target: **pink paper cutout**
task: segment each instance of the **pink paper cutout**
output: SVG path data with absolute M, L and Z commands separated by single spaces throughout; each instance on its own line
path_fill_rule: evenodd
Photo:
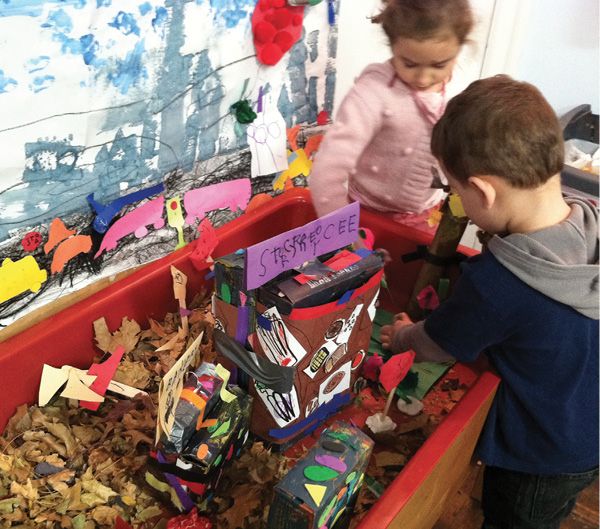
M 194 267 L 200 272 L 208 266 L 208 259 L 218 244 L 218 239 L 214 228 L 208 218 L 204 218 L 200 223 L 198 227 L 199 236 L 194 243 L 194 248 L 190 255 L 190 259 Z
M 438 295 L 436 291 L 432 285 L 427 285 L 417 296 L 417 302 L 420 308 L 426 310 L 434 310 L 439 307 L 440 303 Z
M 98 376 L 89 388 L 100 395 L 104 395 L 125 352 L 125 348 L 122 346 L 118 346 L 108 359 L 98 364 L 92 364 L 88 370 L 88 374 Z M 80 401 L 81 407 L 94 411 L 98 409 L 100 403 L 96 403 L 84 401 Z
M 415 354 L 412 350 L 407 352 L 395 355 L 382 366 L 379 377 L 379 381 L 383 386 L 387 392 L 391 392 L 405 377 L 413 364 L 415 356 Z
M 209 211 L 227 208 L 234 212 L 238 209 L 244 210 L 248 204 L 251 194 L 251 188 L 250 179 L 243 178 L 202 187 L 191 190 L 184 194 L 184 205 L 186 213 L 186 225 L 192 225 L 197 218 L 203 219 Z
M 128 235 L 134 233 L 137 238 L 143 238 L 148 232 L 146 225 L 153 224 L 155 229 L 159 229 L 163 227 L 165 223 L 163 216 L 165 198 L 161 196 L 157 198 L 147 202 L 120 218 L 109 228 L 104 237 L 95 258 L 98 258 L 105 250 L 109 251 L 115 249 L 119 240 Z

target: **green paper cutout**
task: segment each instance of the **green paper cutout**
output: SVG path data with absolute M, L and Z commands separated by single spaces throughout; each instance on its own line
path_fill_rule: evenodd
M 305 468 L 303 472 L 306 478 L 312 481 L 321 482 L 328 481 L 334 479 L 339 476 L 339 472 L 324 466 L 316 465 L 310 465 Z
M 211 438 L 218 437 L 228 432 L 231 424 L 231 420 L 229 419 L 226 421 L 217 427 L 219 428 L 211 435 Z
M 221 288 L 221 299 L 226 303 L 230 304 L 231 302 L 231 293 L 228 284 L 224 283 L 222 283 Z
M 356 476 L 356 471 L 352 471 L 346 478 L 345 483 L 347 484 L 351 482 Z
M 328 519 L 337 501 L 337 497 L 334 496 L 334 497 L 330 502 L 326 508 L 321 515 L 318 522 L 318 527 L 320 527 L 324 526 Z
M 222 454 L 219 454 L 215 460 L 213 465 L 216 467 L 217 466 L 220 464 L 223 458 Z

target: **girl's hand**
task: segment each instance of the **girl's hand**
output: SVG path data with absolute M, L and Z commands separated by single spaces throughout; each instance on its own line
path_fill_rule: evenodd
M 408 326 L 413 325 L 413 323 L 409 316 L 405 313 L 399 313 L 394 316 L 394 323 L 390 325 L 383 326 L 381 330 L 380 337 L 383 348 L 387 349 L 391 349 L 394 339 L 396 332 L 400 329 Z

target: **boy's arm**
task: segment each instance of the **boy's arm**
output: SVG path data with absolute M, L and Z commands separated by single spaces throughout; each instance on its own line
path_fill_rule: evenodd
M 348 195 L 348 183 L 351 177 L 355 173 L 357 165 L 362 154 L 380 129 L 382 120 L 380 109 L 374 108 L 372 103 L 367 103 L 360 93 L 371 90 L 371 79 L 360 79 L 341 103 L 334 122 L 326 133 L 325 137 L 316 153 L 309 180 L 309 185 L 315 209 L 319 218 L 346 205 L 350 202 Z
M 381 331 L 382 346 L 389 349 L 394 353 L 399 353 L 411 350 L 416 353 L 415 362 L 421 362 L 427 361 L 436 362 L 443 362 L 455 360 L 453 356 L 448 353 L 430 338 L 427 334 L 424 328 L 424 321 L 412 323 L 405 314 L 399 314 L 394 325 L 384 326 Z

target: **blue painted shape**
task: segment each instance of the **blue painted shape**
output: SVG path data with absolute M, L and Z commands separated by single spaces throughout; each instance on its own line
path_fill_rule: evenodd
M 117 29 L 125 35 L 134 34 L 140 36 L 140 30 L 135 17 L 133 14 L 119 11 L 112 22 L 108 23 L 109 26 Z
M 339 305 L 343 305 L 349 301 L 351 297 L 354 292 L 354 289 L 345 292 L 341 297 L 336 304 Z
M 13 87 L 17 85 L 17 81 L 14 79 L 5 75 L 4 71 L 0 68 L 0 94 L 8 92 L 10 89 L 10 87 Z
M 81 8 L 85 6 L 88 0 L 2 0 L 2 4 L 0 6 L 0 17 L 23 16 L 36 17 L 41 15 L 45 6 L 49 4 L 59 4 L 62 6 L 73 6 L 77 8 Z
M 106 232 L 111 222 L 123 207 L 160 193 L 164 192 L 164 185 L 161 183 L 151 187 L 134 192 L 119 198 L 105 205 L 95 201 L 92 193 L 86 197 L 88 202 L 96 214 L 92 226 L 95 231 L 102 234 Z
M 362 258 L 364 258 L 368 256 L 372 253 L 374 253 L 372 251 L 365 248 L 361 248 L 354 250 L 355 255 L 356 254 Z
M 256 318 L 256 322 L 259 326 L 267 331 L 271 331 L 272 329 L 272 324 L 271 320 L 270 320 L 261 314 L 257 314 Z

